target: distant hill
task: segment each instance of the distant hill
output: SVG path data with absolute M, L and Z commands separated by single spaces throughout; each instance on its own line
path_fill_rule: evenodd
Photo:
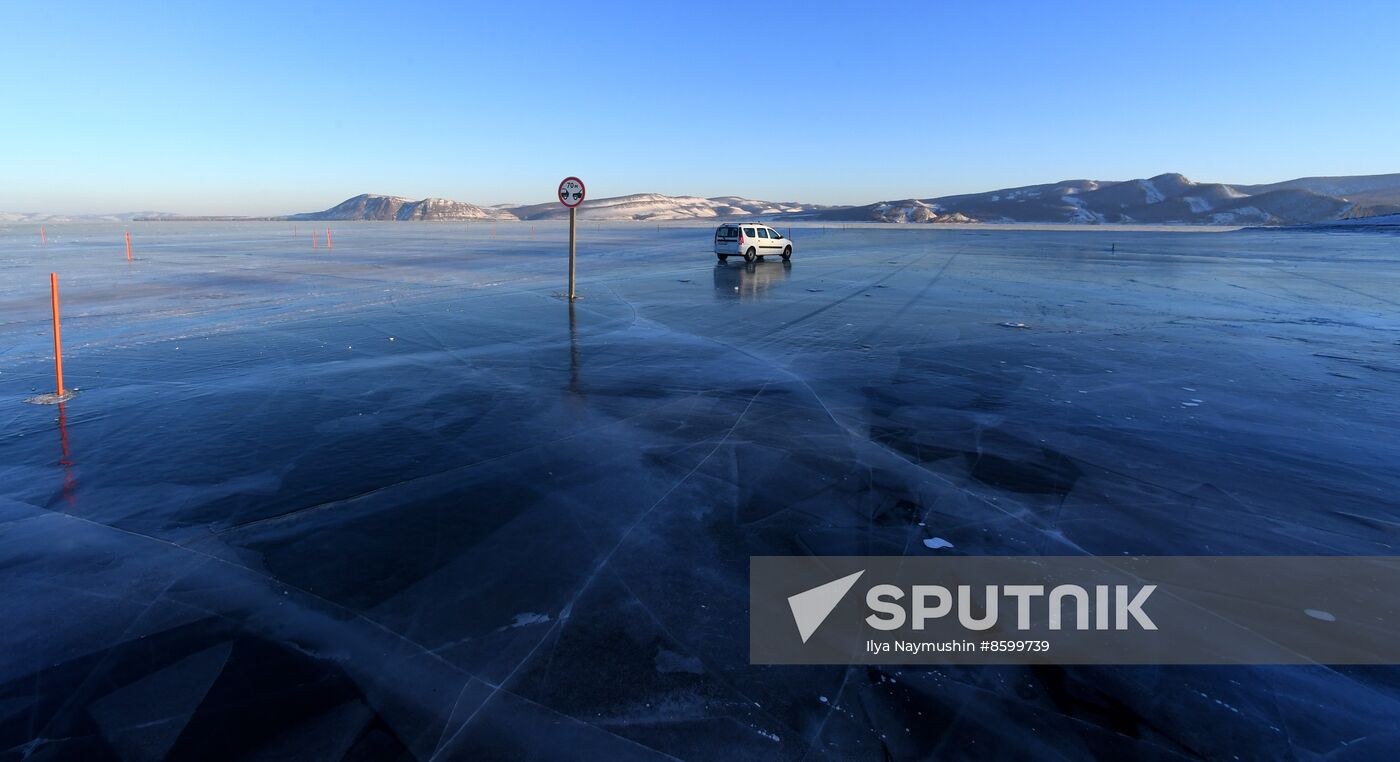
M 457 220 L 542 220 L 568 218 L 568 208 L 554 201 L 528 205 L 506 205 L 483 207 L 463 202 L 432 198 L 416 201 L 406 198 L 373 194 L 361 194 L 324 211 L 290 215 L 279 219 L 296 220 L 378 220 L 382 221 Z M 593 220 L 679 220 L 705 218 L 795 214 L 837 208 L 818 205 L 753 200 L 734 196 L 707 198 L 653 194 L 648 193 L 586 200 L 579 209 Z
M 484 208 L 468 203 L 438 198 L 429 198 L 416 201 L 407 198 L 369 194 L 360 194 L 324 211 L 289 215 L 281 219 L 297 221 L 318 220 L 417 221 L 446 220 L 515 220 L 515 216 L 508 211 L 497 208 Z
M 1400 233 L 1400 213 L 1355 217 L 1318 222 L 1284 228 L 1288 230 L 1332 231 L 1372 231 Z
M 1301 224 L 1338 218 L 1400 211 L 1400 174 L 1349 177 L 1307 178 L 1265 185 L 1232 185 L 1194 182 L 1177 173 L 1126 181 L 1072 180 L 971 194 L 886 202 L 825 212 L 814 216 L 821 219 L 883 222 L 952 221 L 954 214 L 986 222 L 1076 223 L 1175 223 L 1228 225 Z
M 1298 225 L 1350 218 L 1400 213 L 1400 174 L 1300 178 L 1276 183 L 1252 185 L 1195 182 L 1175 172 L 1148 178 L 1123 181 L 1076 180 L 941 197 L 887 201 L 860 206 L 837 206 L 756 200 L 737 196 L 701 197 L 645 193 L 585 200 L 580 211 L 587 219 L 609 221 L 656 221 L 756 217 L 793 220 L 918 223 L 953 223 L 1208 224 L 1229 226 Z M 323 211 L 268 218 L 191 217 L 154 213 L 76 217 L 0 214 L 0 222 L 17 222 L 139 219 L 162 220 L 234 219 L 418 221 L 543 220 L 567 218 L 569 209 L 554 201 L 536 204 L 483 206 L 440 198 L 416 199 L 363 193 Z
M 679 220 L 724 217 L 768 216 L 803 213 L 835 208 L 795 202 L 778 202 L 755 200 L 734 196 L 709 198 L 642 193 L 616 197 L 584 200 L 579 212 L 592 220 Z M 568 210 L 556 201 L 510 208 L 517 218 L 530 220 L 568 218 Z
M 737 196 L 701 197 L 647 193 L 585 200 L 579 212 L 589 219 L 606 221 L 647 220 L 652 221 L 755 217 L 833 221 L 917 223 L 1006 223 L 1296 225 L 1352 217 L 1400 212 L 1400 174 L 1305 178 L 1263 185 L 1234 185 L 1196 182 L 1174 172 L 1145 179 L 1122 181 L 1077 180 L 926 199 L 906 199 L 849 207 L 755 200 Z M 365 193 L 323 212 L 290 216 L 292 220 L 542 220 L 567 218 L 568 209 L 553 201 L 538 204 L 485 207 L 442 199 L 411 200 Z
M 1303 178 L 1265 185 L 1243 185 L 1235 187 L 1243 192 L 1252 194 L 1281 190 L 1304 190 L 1320 194 L 1343 198 L 1357 206 L 1350 216 L 1374 216 L 1400 213 L 1400 174 Z
M 127 212 L 104 214 L 64 214 L 30 213 L 0 212 L 0 223 L 60 223 L 121 222 L 145 219 L 176 217 L 174 214 L 149 211 Z

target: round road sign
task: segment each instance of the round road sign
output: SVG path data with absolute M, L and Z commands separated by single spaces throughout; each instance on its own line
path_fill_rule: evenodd
M 558 191 L 558 196 L 562 204 L 571 208 L 579 206 L 585 198 L 585 187 L 582 181 L 575 177 L 567 177 L 560 183 Z

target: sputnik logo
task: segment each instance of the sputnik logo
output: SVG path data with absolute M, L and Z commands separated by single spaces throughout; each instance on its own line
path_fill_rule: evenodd
M 803 643 L 805 644 L 864 573 L 863 570 L 791 596 L 787 599 Z
M 867 591 L 864 602 L 871 613 L 863 621 L 872 629 L 889 632 L 908 627 L 915 631 L 925 631 L 928 620 L 937 620 L 956 612 L 956 620 L 964 629 L 976 632 L 992 629 L 998 623 L 999 601 L 1002 596 L 1015 598 L 1015 628 L 1022 631 L 1033 629 L 1033 601 L 1041 601 L 1046 608 L 1044 620 L 1050 630 L 1061 630 L 1066 624 L 1063 611 L 1067 598 L 1075 602 L 1073 628 L 1077 630 L 1128 630 L 1132 620 L 1142 630 L 1153 631 L 1159 629 L 1143 607 L 1158 586 L 1154 584 L 1140 586 L 1135 593 L 1130 585 L 1093 585 L 1094 623 L 1090 622 L 1090 591 L 1079 585 L 1063 584 L 1052 587 L 1047 594 L 1046 585 L 957 585 L 952 589 L 939 585 L 913 585 L 907 590 L 893 584 L 876 584 Z M 801 640 L 805 644 L 830 615 L 866 570 L 862 570 L 787 597 Z M 973 587 L 979 587 L 980 613 L 974 611 Z

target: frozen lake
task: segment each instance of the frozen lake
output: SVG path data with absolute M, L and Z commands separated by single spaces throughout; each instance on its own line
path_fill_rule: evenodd
M 1400 745 L 1400 668 L 964 667 L 901 669 L 748 665 L 748 556 L 767 554 L 1395 555 L 1400 523 L 1400 235 L 793 227 L 794 262 L 715 265 L 708 226 L 581 223 L 579 302 L 563 302 L 566 224 L 331 223 L 334 249 L 311 248 L 309 223 L 133 224 L 134 263 L 127 263 L 119 225 L 66 225 L 0 227 L 0 750 L 79 758 L 357 753 L 418 758 L 900 758 L 938 756 L 1195 758 L 1390 757 Z M 22 402 L 53 387 L 47 279 L 51 269 L 61 278 L 66 384 L 82 391 L 61 409 Z

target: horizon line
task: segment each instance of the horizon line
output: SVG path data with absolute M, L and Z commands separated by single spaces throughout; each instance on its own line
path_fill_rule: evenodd
M 1012 190 L 1079 181 L 1114 184 L 1178 175 L 1193 183 L 1206 185 L 1247 186 L 1267 185 L 1308 179 L 1381 177 L 1400 174 L 1396 171 L 1345 175 L 1326 174 L 1301 176 L 1265 182 L 1240 183 L 1194 180 L 1179 172 L 1163 172 L 1147 176 L 1124 179 L 1098 179 L 1087 177 L 1076 177 L 975 191 L 922 196 L 886 197 L 873 201 L 860 202 L 818 203 L 804 201 L 795 198 L 785 199 L 764 198 L 734 193 L 714 195 L 664 193 L 659 191 L 638 191 L 589 199 L 593 201 L 643 195 L 662 196 L 668 198 L 694 198 L 710 200 L 721 198 L 736 198 L 753 201 L 768 201 L 776 203 L 793 203 L 834 208 L 850 208 L 888 202 L 911 200 L 931 200 Z M 374 196 L 419 202 L 430 199 L 439 199 L 459 203 L 465 203 L 485 209 L 529 207 L 550 203 L 553 198 L 542 201 L 483 203 L 437 195 L 415 196 L 371 191 L 355 193 L 318 210 L 272 213 L 189 213 L 157 209 L 131 209 L 111 211 L 65 211 L 0 209 L 0 214 L 70 216 L 111 216 L 153 214 L 163 214 L 193 217 L 229 217 L 272 218 L 302 214 L 312 214 L 325 211 L 349 200 L 363 196 Z

